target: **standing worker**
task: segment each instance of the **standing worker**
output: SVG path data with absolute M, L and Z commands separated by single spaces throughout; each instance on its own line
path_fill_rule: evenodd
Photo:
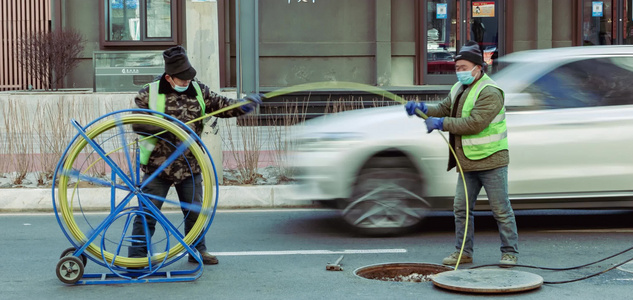
M 172 116 L 185 123 L 222 108 L 241 102 L 248 102 L 238 108 L 221 113 L 215 116 L 223 118 L 236 117 L 251 112 L 262 103 L 262 95 L 252 94 L 238 100 L 225 97 L 210 91 L 207 86 L 194 80 L 197 71 L 191 66 L 183 46 L 175 46 L 164 51 L 165 72 L 158 81 L 152 82 L 142 89 L 134 99 L 138 108 L 156 110 Z M 171 186 L 175 186 L 180 202 L 191 204 L 200 208 L 202 200 L 202 182 L 201 169 L 192 153 L 188 149 L 144 188 L 142 192 L 165 198 Z M 173 134 L 165 133 L 155 140 L 155 147 L 141 144 L 141 168 L 144 173 L 143 182 L 171 155 L 179 141 Z M 200 234 L 195 247 L 205 265 L 218 263 L 217 258 L 207 252 L 204 235 Z M 184 215 L 185 235 L 189 233 L 198 218 L 199 212 L 187 208 L 192 206 L 188 204 L 181 209 Z M 147 257 L 147 244 L 139 239 L 133 242 L 128 251 L 128 257 Z M 145 136 L 156 134 L 164 130 L 153 125 L 133 124 L 133 131 Z M 143 216 L 137 215 L 134 221 L 132 234 L 137 237 L 144 236 Z M 202 120 L 187 124 L 196 134 L 201 135 L 204 124 Z M 156 219 L 147 216 L 147 224 L 151 237 L 155 230 Z M 152 203 L 159 209 L 162 207 L 163 201 L 152 199 Z M 187 261 L 196 263 L 196 258 L 190 255 Z
M 457 251 L 444 258 L 442 263 L 446 265 L 457 265 L 466 224 L 466 214 L 468 214 L 468 230 L 460 263 L 473 263 L 474 217 L 472 212 L 478 195 L 483 187 L 486 192 L 493 214 L 498 226 L 501 242 L 501 265 L 516 265 L 518 258 L 518 235 L 515 216 L 508 197 L 508 172 L 509 156 L 503 92 L 490 77 L 485 74 L 483 69 L 484 63 L 479 45 L 473 41 L 467 41 L 455 58 L 455 66 L 458 82 L 453 85 L 449 96 L 435 106 L 427 105 L 423 102 L 410 101 L 405 106 L 407 114 L 414 115 L 417 108 L 429 117 L 425 121 L 429 133 L 436 129 L 450 132 L 450 142 L 463 169 L 468 195 L 468 212 L 466 204 L 466 198 L 462 178 L 458 177 L 454 207 L 456 242 L 455 247 Z M 456 158 L 449 152 L 448 171 L 456 166 Z

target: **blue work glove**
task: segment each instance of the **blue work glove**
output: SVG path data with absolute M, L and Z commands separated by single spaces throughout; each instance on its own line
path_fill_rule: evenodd
M 427 128 L 427 133 L 431 133 L 433 130 L 437 129 L 441 131 L 442 129 L 443 131 L 443 124 L 444 118 L 430 117 L 428 117 L 425 121 Z
M 408 115 L 412 116 L 417 114 L 415 112 L 416 108 L 420 110 L 425 114 L 427 114 L 428 110 L 424 102 L 420 102 L 410 101 L 405 104 L 405 109 Z
M 239 100 L 242 102 L 244 102 L 248 101 L 249 103 L 241 106 L 242 110 L 246 113 L 248 113 L 252 112 L 255 108 L 263 103 L 262 99 L 266 97 L 262 94 L 250 94 Z

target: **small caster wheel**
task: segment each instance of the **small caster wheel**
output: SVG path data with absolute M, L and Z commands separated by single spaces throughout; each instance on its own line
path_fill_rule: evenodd
M 77 282 L 82 278 L 84 271 L 84 267 L 80 259 L 74 256 L 66 256 L 61 258 L 56 267 L 56 272 L 58 279 L 64 283 L 69 284 L 73 284 Z
M 65 249 L 60 256 L 60 259 L 67 256 L 72 256 L 73 254 L 77 249 L 73 247 L 71 247 L 66 249 Z M 83 254 L 81 254 L 81 260 L 83 264 L 84 268 L 86 266 L 87 262 L 87 257 Z

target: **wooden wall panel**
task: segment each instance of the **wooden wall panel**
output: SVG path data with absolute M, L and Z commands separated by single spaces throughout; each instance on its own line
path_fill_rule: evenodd
M 51 10 L 50 0 L 4 0 L 0 2 L 0 91 L 27 89 L 30 83 L 36 89 L 45 88 L 34 81 L 33 77 L 29 75 L 27 71 L 19 65 L 18 60 L 19 51 L 18 50 L 18 44 L 20 39 L 36 32 L 50 32 Z

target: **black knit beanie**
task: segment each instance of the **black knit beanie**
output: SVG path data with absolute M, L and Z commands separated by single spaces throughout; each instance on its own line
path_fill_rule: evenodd
M 455 57 L 454 61 L 462 60 L 466 60 L 471 62 L 477 65 L 483 66 L 484 64 L 482 53 L 480 47 L 477 42 L 473 41 L 467 41 L 464 46 L 463 45 L 459 52 Z
M 190 80 L 194 78 L 196 74 L 196 70 L 192 66 L 189 61 L 185 49 L 181 46 L 175 46 L 164 51 L 163 56 L 165 63 L 165 73 L 176 78 L 184 80 Z

